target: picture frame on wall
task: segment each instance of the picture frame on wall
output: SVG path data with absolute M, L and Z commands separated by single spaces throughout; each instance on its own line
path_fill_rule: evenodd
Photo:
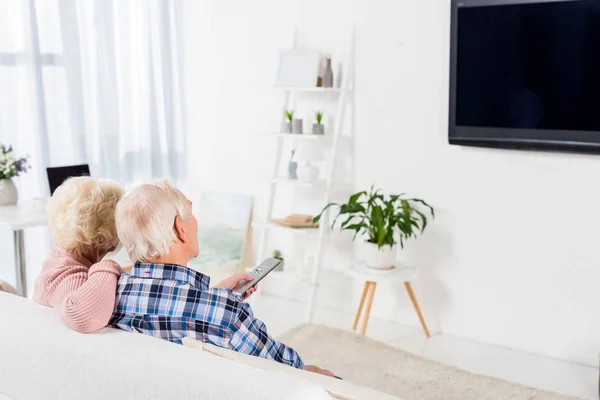
M 319 74 L 321 59 L 320 54 L 317 50 L 303 49 L 282 49 L 279 54 L 279 64 L 275 86 L 282 87 L 316 87 Z
M 211 281 L 218 282 L 227 277 L 242 272 L 245 266 L 251 265 L 249 242 L 250 226 L 253 200 L 251 196 L 242 194 L 208 191 L 204 191 L 193 198 L 194 204 L 194 215 L 198 222 L 198 237 L 199 255 L 188 263 L 188 267 L 211 277 Z

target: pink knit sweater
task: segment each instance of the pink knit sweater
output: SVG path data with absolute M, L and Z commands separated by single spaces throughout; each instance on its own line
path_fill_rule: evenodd
M 56 247 L 44 264 L 41 273 L 36 280 L 33 298 L 39 304 L 55 308 L 64 324 L 70 328 L 83 333 L 90 333 L 101 329 L 107 325 L 112 315 L 115 303 L 117 282 L 122 270 L 117 263 L 107 260 L 93 264 L 84 257 L 60 249 Z

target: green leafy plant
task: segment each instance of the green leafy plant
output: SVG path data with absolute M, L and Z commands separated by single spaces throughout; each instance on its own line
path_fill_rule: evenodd
M 368 242 L 376 244 L 379 249 L 386 245 L 393 246 L 396 242 L 395 233 L 399 230 L 399 242 L 402 249 L 406 240 L 410 238 L 416 238 L 419 233 L 423 233 L 427 225 L 427 218 L 426 213 L 430 213 L 432 217 L 435 217 L 434 209 L 422 199 L 407 198 L 402 194 L 385 195 L 372 188 L 368 191 L 363 191 L 353 194 L 346 203 L 341 204 L 333 203 L 328 204 L 319 215 L 314 218 L 313 222 L 318 222 L 328 208 L 334 206 L 338 208 L 338 213 L 332 223 L 332 228 L 340 218 L 346 218 L 339 227 L 343 230 L 355 231 L 353 239 L 359 234 L 366 236 Z M 418 210 L 418 206 L 422 207 L 426 210 Z
M 294 110 L 285 110 L 285 115 L 287 119 L 290 123 L 292 123 L 294 114 Z
M 283 258 L 282 254 L 280 250 L 276 249 L 277 250 L 274 250 L 272 254 L 272 258 L 278 259 L 279 260 L 283 260 Z
M 317 124 L 321 124 L 324 113 L 321 111 L 317 111 L 316 113 L 315 111 L 315 116 Z

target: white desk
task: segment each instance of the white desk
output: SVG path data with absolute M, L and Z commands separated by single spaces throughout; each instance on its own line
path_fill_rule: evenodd
M 15 260 L 16 282 L 16 289 L 22 296 L 27 296 L 27 291 L 25 254 L 24 229 L 39 226 L 47 225 L 46 206 L 47 202 L 44 198 L 39 200 L 24 201 L 15 206 L 10 206 L 0 207 L 0 226 L 5 226 L 13 231 L 14 241 Z

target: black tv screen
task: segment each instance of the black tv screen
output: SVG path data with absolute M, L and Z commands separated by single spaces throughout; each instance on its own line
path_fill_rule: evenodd
M 563 150 L 600 153 L 600 0 L 452 0 L 451 30 L 449 142 L 453 144 L 508 148 Z

